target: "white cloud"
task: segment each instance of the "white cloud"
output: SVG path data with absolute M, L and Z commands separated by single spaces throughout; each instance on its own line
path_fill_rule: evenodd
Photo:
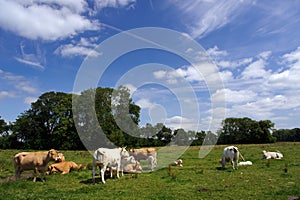
M 186 22 L 188 25 L 191 33 L 193 37 L 203 37 L 211 32 L 220 28 L 231 22 L 234 19 L 245 9 L 248 8 L 249 4 L 248 1 L 230 0 L 206 1 L 201 1 L 188 0 L 184 1 L 171 1 L 179 10 L 185 18 Z
M 16 97 L 16 96 L 15 92 L 4 91 L 0 91 L 0 99 L 8 98 L 12 98 Z
M 131 6 L 137 1 L 135 0 L 95 0 L 96 5 L 97 9 L 102 9 L 106 7 L 112 7 L 116 8 L 120 7 Z
M 136 105 L 140 106 L 142 110 L 143 109 L 148 109 L 154 106 L 154 102 L 153 104 L 149 99 L 141 98 L 143 99 L 139 99 L 136 103 Z
M 59 54 L 64 57 L 81 56 L 88 56 L 97 57 L 103 54 L 98 52 L 95 49 L 79 45 L 69 44 L 65 45 L 63 45 L 56 49 L 54 53 Z
M 218 90 L 213 94 L 212 95 L 212 99 L 213 97 L 215 101 L 223 101 L 225 95 L 225 99 L 226 103 L 241 103 L 253 101 L 257 96 L 257 94 L 250 90 L 242 90 L 236 91 L 238 90 L 233 90 L 226 88 L 227 89 Z
M 60 1 L 56 0 L 44 1 L 26 1 L 6 0 L 2 0 L 0 3 L 0 27 L 13 32 L 21 36 L 32 39 L 54 40 L 71 36 L 83 31 L 90 30 L 99 30 L 99 21 L 95 20 L 93 21 L 80 14 L 86 11 L 86 2 L 82 0 L 76 1 Z
M 32 105 L 30 104 L 34 102 L 38 99 L 36 97 L 27 97 L 24 99 L 24 103 L 28 105 Z
M 14 89 L 14 91 L 8 93 L 38 93 L 39 91 L 39 90 L 34 84 L 34 80 L 27 80 L 25 77 L 18 75 L 13 74 L 9 72 L 6 72 L 2 70 L 0 70 L 0 75 L 1 86 L 5 85 L 7 87 L 13 87 Z
M 252 63 L 244 69 L 244 70 L 241 75 L 243 79 L 247 79 L 264 78 L 269 77 L 271 72 L 270 71 L 269 69 L 268 72 L 265 68 L 266 66 L 266 61 L 263 59 L 261 58 L 256 61 Z

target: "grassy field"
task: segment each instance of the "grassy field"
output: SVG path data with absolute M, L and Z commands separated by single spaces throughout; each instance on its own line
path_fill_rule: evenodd
M 39 178 L 37 183 L 33 183 L 31 177 L 25 178 L 18 181 L 11 180 L 14 173 L 13 163 L 12 159 L 17 150 L 0 150 L 0 199 L 128 199 L 220 199 L 298 199 L 295 197 L 300 197 L 300 143 L 276 143 L 274 144 L 248 145 L 237 145 L 245 159 L 253 162 L 253 166 L 242 166 L 237 170 L 232 170 L 228 162 L 226 170 L 221 170 L 218 161 L 221 157 L 224 146 L 215 146 L 211 152 L 203 159 L 198 159 L 199 147 L 191 147 L 180 157 L 183 161 L 183 168 L 172 167 L 170 172 L 168 167 L 149 173 L 144 173 L 140 174 L 136 177 L 127 174 L 119 179 L 107 179 L 107 184 L 102 184 L 98 175 L 94 186 L 91 179 L 91 170 L 75 171 L 65 175 L 55 174 L 46 176 L 46 182 L 41 182 Z M 85 151 L 62 151 L 67 160 L 85 164 L 90 163 L 92 159 L 91 155 Z M 269 162 L 261 159 L 261 153 L 264 149 L 270 151 L 280 150 L 284 155 L 283 160 L 270 160 Z M 28 175 L 32 171 L 27 171 L 23 173 Z M 146 162 L 141 163 L 146 166 Z

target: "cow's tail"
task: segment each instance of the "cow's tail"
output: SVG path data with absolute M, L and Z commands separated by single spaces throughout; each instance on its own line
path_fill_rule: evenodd
M 242 155 L 240 151 L 239 154 L 241 157 L 243 161 L 245 161 L 244 157 Z

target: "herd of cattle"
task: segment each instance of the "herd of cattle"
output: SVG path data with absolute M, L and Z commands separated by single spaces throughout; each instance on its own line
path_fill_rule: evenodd
M 112 149 L 104 148 L 99 148 L 93 153 L 92 172 L 92 180 L 95 184 L 95 175 L 97 167 L 99 166 L 102 183 L 105 183 L 105 178 L 108 174 L 112 179 L 114 171 L 119 179 L 119 172 L 121 171 L 122 177 L 124 172 L 131 173 L 139 173 L 143 170 L 140 164 L 140 160 L 148 160 L 148 169 L 153 170 L 157 165 L 157 152 L 155 148 L 130 149 L 128 152 L 125 148 L 116 148 Z M 38 171 L 41 175 L 41 180 L 44 181 L 45 174 L 58 173 L 66 174 L 73 170 L 86 169 L 86 165 L 78 164 L 72 161 L 66 161 L 63 154 L 53 149 L 43 152 L 22 152 L 15 155 L 14 158 L 15 176 L 16 180 L 20 179 L 21 173 L 26 170 L 34 170 L 33 176 L 34 175 L 33 181 L 35 183 Z M 219 161 L 224 169 L 226 162 L 230 162 L 233 169 L 237 169 L 238 166 L 248 165 L 252 165 L 252 161 L 245 161 L 243 157 L 236 146 L 229 146 L 224 149 L 221 160 Z M 279 152 L 268 152 L 264 150 L 262 153 L 262 159 L 279 159 L 283 158 L 283 154 Z M 177 166 L 182 167 L 183 162 L 180 158 L 169 165 L 172 166 Z M 47 166 L 50 161 L 55 161 L 55 163 Z M 243 161 L 244 162 L 238 162 L 240 155 Z

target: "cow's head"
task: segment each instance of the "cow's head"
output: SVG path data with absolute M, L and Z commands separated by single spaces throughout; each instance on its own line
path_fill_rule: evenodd
M 51 159 L 56 160 L 57 160 L 58 155 L 57 157 L 57 151 L 54 149 L 52 149 L 48 151 L 48 155 Z
M 56 163 L 63 162 L 65 161 L 65 157 L 64 157 L 63 153 L 59 152 L 57 154 L 57 158 L 55 160 Z
M 126 147 L 122 147 L 121 149 L 120 147 L 120 154 L 122 158 L 127 157 L 129 157 L 129 154 L 127 150 L 126 151 Z

